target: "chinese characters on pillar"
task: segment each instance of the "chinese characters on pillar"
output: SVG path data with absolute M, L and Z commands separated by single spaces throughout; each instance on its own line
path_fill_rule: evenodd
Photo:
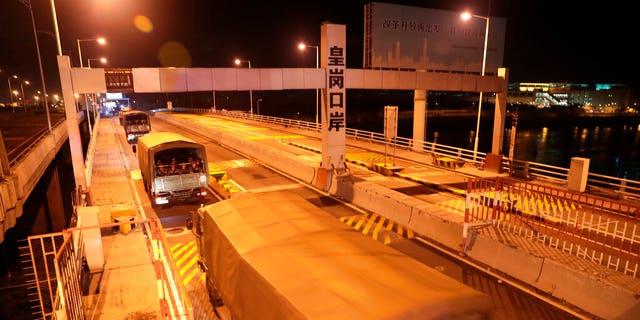
M 346 76 L 347 72 L 346 65 L 346 26 L 328 23 L 324 23 L 321 27 L 321 64 L 325 71 L 322 105 L 322 159 L 321 166 L 329 170 L 345 168 L 346 109 Z
M 345 89 L 344 85 L 345 59 L 345 51 L 343 47 L 335 46 L 329 47 L 329 52 L 327 68 L 328 75 L 327 79 L 328 83 L 327 87 L 328 87 L 328 131 L 334 131 L 339 132 L 345 128 Z

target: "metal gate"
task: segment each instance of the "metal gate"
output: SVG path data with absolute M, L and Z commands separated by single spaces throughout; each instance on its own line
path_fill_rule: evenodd
M 490 225 L 515 235 L 529 239 L 621 272 L 637 277 L 640 260 L 640 207 L 628 203 L 542 185 L 525 182 L 509 178 L 498 177 L 486 179 L 473 179 L 468 181 L 463 238 L 463 249 L 464 253 L 468 230 L 476 226 Z
M 31 312 L 35 317 L 39 315 L 41 319 L 48 319 L 52 317 L 55 310 L 56 291 L 58 287 L 57 280 L 55 262 L 55 256 L 60 247 L 62 247 L 64 240 L 62 232 L 36 236 L 29 236 L 27 239 L 28 248 L 30 255 L 30 259 L 33 270 L 34 283 L 38 298 L 38 310 Z

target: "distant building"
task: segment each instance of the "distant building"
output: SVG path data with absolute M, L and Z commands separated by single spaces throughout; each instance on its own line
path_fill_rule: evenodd
M 565 83 L 510 83 L 508 86 L 508 95 L 507 102 L 511 104 L 519 104 L 536 106 L 542 108 L 569 106 L 580 107 L 584 109 L 588 112 L 637 112 L 639 99 L 638 89 L 627 85 L 617 84 L 597 84 L 593 85 L 587 84 Z

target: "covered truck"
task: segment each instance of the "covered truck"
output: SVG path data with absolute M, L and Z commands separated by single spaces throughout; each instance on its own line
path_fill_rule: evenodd
M 122 118 L 122 123 L 127 139 L 128 143 L 134 145 L 137 143 L 137 139 L 142 136 L 148 134 L 151 130 L 151 126 L 149 114 L 147 112 L 139 110 L 131 110 L 127 111 L 123 111 Z
M 205 146 L 179 134 L 170 132 L 152 132 L 139 138 L 137 142 L 137 157 L 145 189 L 149 194 L 153 205 L 164 205 L 180 201 L 196 201 L 206 197 L 209 179 Z
M 245 193 L 221 202 L 199 208 L 187 221 L 187 226 L 194 233 L 199 251 L 199 265 L 205 274 L 207 290 L 214 306 L 225 307 L 234 319 L 424 319 L 491 319 L 493 305 L 489 297 L 406 255 L 351 228 L 292 190 L 280 190 L 257 193 Z

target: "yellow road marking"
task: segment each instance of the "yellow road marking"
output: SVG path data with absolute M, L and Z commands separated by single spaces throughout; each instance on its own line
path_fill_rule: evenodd
M 183 283 L 185 286 L 200 272 L 197 268 L 195 269 L 191 269 L 191 271 L 187 276 L 183 278 Z
M 375 240 L 378 240 L 378 234 L 380 230 L 384 225 L 384 223 L 386 219 L 383 217 L 380 218 L 382 219 L 379 219 L 378 223 L 377 223 L 372 235 Z
M 175 258 L 176 257 L 180 255 L 191 246 L 195 245 L 195 241 L 193 240 L 185 244 L 178 244 L 173 246 L 171 250 L 172 250 L 172 254 Z M 176 248 L 179 246 L 180 246 L 180 248 Z
M 361 214 L 361 218 L 354 227 L 355 229 L 359 230 L 362 225 L 366 220 L 369 215 L 370 214 L 366 213 L 362 215 Z
M 196 263 L 197 259 L 197 257 L 193 256 L 188 262 L 188 263 L 180 268 L 180 276 L 183 276 L 186 271 L 190 269 Z
M 410 229 L 406 229 L 407 231 L 407 239 L 413 239 L 415 237 L 414 232 Z
M 387 225 L 387 231 L 392 231 L 394 222 L 390 220 L 389 219 L 389 223 Z
M 375 222 L 375 221 L 378 216 L 379 215 L 371 215 L 373 216 L 369 217 L 368 221 L 365 227 L 363 228 L 362 233 L 366 235 L 369 231 Z
M 398 224 L 396 231 L 398 235 L 403 236 L 403 228 L 402 226 Z
M 182 265 L 182 264 L 186 259 L 190 258 L 193 253 L 196 252 L 196 247 L 192 247 L 190 250 L 179 259 L 176 261 L 176 265 L 178 266 Z

